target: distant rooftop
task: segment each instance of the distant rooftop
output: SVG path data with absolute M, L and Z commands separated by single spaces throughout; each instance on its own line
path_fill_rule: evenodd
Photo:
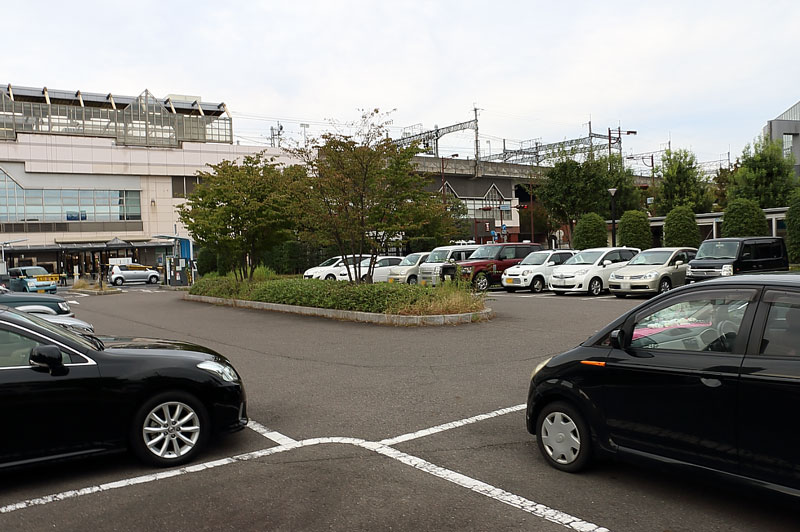
M 224 103 L 202 102 L 199 97 L 174 97 L 156 98 L 147 89 L 138 96 L 130 96 L 66 90 L 13 86 L 0 86 L 0 139 L 15 139 L 18 133 L 31 133 L 105 137 L 115 137 L 120 144 L 148 146 L 175 147 L 183 141 L 233 143 L 231 118 Z
M 775 120 L 796 120 L 800 121 L 800 102 L 798 102 L 776 118 Z

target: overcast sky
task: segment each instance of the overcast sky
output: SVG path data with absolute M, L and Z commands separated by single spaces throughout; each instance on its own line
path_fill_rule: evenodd
M 800 100 L 800 2 L 678 1 L 667 2 L 411 1 L 205 1 L 139 0 L 135 2 L 5 2 L 2 8 L 4 49 L 0 57 L 0 84 L 137 95 L 146 88 L 159 97 L 170 93 L 200 95 L 204 101 L 225 102 L 234 115 L 234 129 L 242 144 L 268 142 L 269 130 L 281 120 L 287 137 L 302 138 L 300 123 L 309 123 L 309 137 L 324 132 L 327 120 L 352 121 L 362 108 L 394 109 L 392 136 L 399 136 L 403 127 L 421 124 L 426 129 L 472 119 L 474 106 L 478 106 L 482 151 L 500 152 L 504 137 L 510 149 L 531 138 L 547 143 L 586 135 L 590 117 L 594 131 L 605 132 L 610 127 L 637 130 L 639 135 L 622 138 L 626 154 L 660 150 L 671 140 L 673 148 L 691 148 L 701 162 L 736 156 L 759 134 L 765 124 Z M 443 138 L 441 151 L 473 157 L 473 132 L 466 131 Z

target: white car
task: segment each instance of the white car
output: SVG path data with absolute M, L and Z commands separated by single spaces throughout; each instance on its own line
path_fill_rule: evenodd
M 467 260 L 472 253 L 481 246 L 473 244 L 471 245 L 465 245 L 443 246 L 433 249 L 425 262 L 420 265 L 419 270 L 418 279 L 419 283 L 423 285 L 434 286 L 441 283 L 442 266 L 448 263 Z
M 418 284 L 418 278 L 420 265 L 424 263 L 429 255 L 428 251 L 423 253 L 413 253 L 405 257 L 402 262 L 395 266 L 389 268 L 387 281 L 390 283 L 397 283 Z
M 611 273 L 625 266 L 640 250 L 636 248 L 620 247 L 603 247 L 583 250 L 567 260 L 564 264 L 555 268 L 550 277 L 549 289 L 557 295 L 580 292 L 595 296 L 599 295 L 602 291 L 608 288 L 608 283 Z
M 353 280 L 360 275 L 362 281 L 366 282 L 369 281 L 369 267 L 373 257 L 366 257 L 359 264 L 353 265 L 347 264 L 337 272 L 337 279 L 346 281 Z M 387 256 L 379 255 L 375 257 L 374 269 L 371 281 L 376 282 L 386 281 L 388 276 L 388 270 L 393 266 L 399 265 L 405 257 Z M 350 274 L 347 273 L 349 268 Z
M 328 259 L 316 267 L 313 267 L 305 271 L 303 275 L 304 279 L 316 279 L 335 280 L 339 271 L 345 266 L 346 261 L 350 263 L 354 262 L 353 256 L 349 256 L 349 259 L 342 256 L 335 256 Z
M 536 251 L 529 254 L 518 264 L 507 268 L 501 276 L 501 283 L 505 290 L 511 292 L 520 289 L 529 289 L 534 292 L 539 293 L 548 286 L 553 269 L 562 264 L 578 251 L 556 249 Z

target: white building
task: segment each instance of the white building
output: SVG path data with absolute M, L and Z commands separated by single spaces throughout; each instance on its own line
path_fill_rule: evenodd
M 40 264 L 54 272 L 71 274 L 76 265 L 80 273 L 94 273 L 112 257 L 130 257 L 144 264 L 162 265 L 168 255 L 188 256 L 186 246 L 182 250 L 175 247 L 173 241 L 155 235 L 189 236 L 177 217 L 176 208 L 197 182 L 196 172 L 224 160 L 234 160 L 266 149 L 262 146 L 233 145 L 233 125 L 225 104 L 155 97 L 146 90 L 139 97 L 10 86 L 0 87 L 0 237 L 9 266 Z M 291 163 L 279 148 L 266 148 L 267 154 L 284 163 Z

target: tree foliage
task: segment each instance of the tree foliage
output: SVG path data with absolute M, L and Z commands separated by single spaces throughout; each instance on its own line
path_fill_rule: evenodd
M 263 251 L 285 238 L 290 219 L 287 215 L 287 184 L 283 171 L 261 154 L 244 157 L 242 164 L 226 161 L 210 166 L 211 170 L 198 172 L 201 182 L 178 209 L 179 216 L 195 241 L 231 268 L 238 279 L 251 278 Z
M 700 232 L 696 221 L 694 212 L 687 206 L 674 207 L 667 215 L 664 224 L 664 245 L 668 247 L 690 247 L 697 248 L 700 243 Z
M 645 212 L 637 210 L 630 210 L 624 212 L 619 222 L 617 231 L 619 244 L 623 246 L 632 247 L 644 250 L 653 247 L 653 237 L 648 216 Z
M 740 161 L 740 166 L 732 176 L 728 189 L 728 199 L 743 198 L 753 200 L 762 208 L 782 207 L 787 205 L 792 192 L 797 187 L 797 180 L 793 171 L 794 161 L 792 155 L 784 156 L 782 142 L 778 140 L 772 141 L 764 137 L 759 137 L 752 146 L 748 144 L 744 149 Z
M 800 262 L 800 193 L 793 194 L 789 204 L 789 208 L 786 214 L 785 220 L 786 226 L 786 242 L 790 260 L 793 264 Z
M 687 150 L 667 150 L 662 158 L 662 163 L 658 171 L 661 177 L 661 181 L 655 188 L 655 195 L 654 204 L 657 214 L 664 215 L 677 206 L 688 206 L 694 213 L 709 212 L 713 201 L 713 196 L 707 185 L 703 180 L 701 171 L 694 154 Z
M 578 221 L 574 229 L 573 242 L 574 249 L 583 249 L 608 246 L 608 235 L 605 221 L 597 213 L 589 213 L 582 216 Z
M 433 225 L 449 225 L 455 231 L 457 212 L 446 210 L 439 195 L 425 190 L 430 178 L 416 173 L 411 160 L 419 150 L 416 146 L 399 147 L 387 137 L 385 116 L 377 110 L 363 113 L 359 122 L 352 124 L 355 134 L 327 133 L 312 144 L 319 144 L 313 148 L 301 148 L 293 150 L 293 154 L 303 160 L 307 171 L 293 175 L 292 192 L 293 215 L 304 236 L 333 244 L 341 255 L 374 256 L 392 246 L 401 246 L 406 235 L 423 233 Z M 356 271 L 353 280 L 357 282 L 365 275 L 370 275 L 375 263 L 373 259 L 368 272 Z
M 729 202 L 728 206 L 724 213 L 721 231 L 723 237 L 735 237 L 766 236 L 770 234 L 769 228 L 766 217 L 763 211 L 755 201 L 743 198 L 739 198 Z

